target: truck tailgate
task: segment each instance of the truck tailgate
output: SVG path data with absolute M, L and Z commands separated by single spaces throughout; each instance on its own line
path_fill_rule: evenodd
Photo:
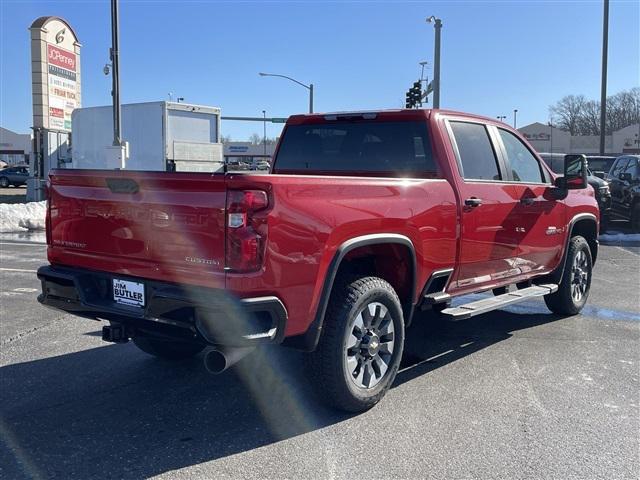
M 212 287 L 224 287 L 225 235 L 225 209 L 226 197 L 225 176 L 206 173 L 185 173 L 82 170 L 55 170 L 51 175 L 49 198 L 50 206 L 48 259 L 54 265 L 65 265 L 171 282 L 195 284 Z

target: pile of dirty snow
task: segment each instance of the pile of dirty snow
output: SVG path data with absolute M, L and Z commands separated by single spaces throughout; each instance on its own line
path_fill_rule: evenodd
M 622 233 L 623 232 L 613 231 L 609 230 L 604 234 L 599 235 L 599 239 L 603 244 L 608 245 L 640 245 L 640 234 Z
M 30 230 L 45 230 L 46 201 L 40 202 L 33 202 L 22 204 L 0 204 L 0 233 L 17 232 L 22 232 Z

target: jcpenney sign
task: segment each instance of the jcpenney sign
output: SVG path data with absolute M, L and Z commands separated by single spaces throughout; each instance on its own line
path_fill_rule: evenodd
M 76 58 L 75 54 L 58 48 L 50 44 L 46 47 L 48 47 L 48 63 L 74 72 L 76 71 Z

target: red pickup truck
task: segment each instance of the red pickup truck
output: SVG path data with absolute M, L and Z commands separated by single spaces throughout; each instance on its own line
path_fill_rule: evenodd
M 569 315 L 578 313 L 588 298 L 592 267 L 597 257 L 599 212 L 593 191 L 586 183 L 586 162 L 583 156 L 566 156 L 564 177 L 556 177 L 518 132 L 492 119 L 445 110 L 400 110 L 290 116 L 275 154 L 271 174 L 58 170 L 51 173 L 47 219 L 48 264 L 37 271 L 42 283 L 41 303 L 73 314 L 111 323 L 103 328 L 103 339 L 114 342 L 132 341 L 147 354 L 179 360 L 205 350 L 205 364 L 210 371 L 220 372 L 261 343 L 278 343 L 307 351 L 314 384 L 328 403 L 345 410 L 360 411 L 377 404 L 396 377 L 407 327 L 418 310 L 428 310 L 456 321 L 540 295 L 553 312 Z M 484 291 L 494 293 L 477 300 L 452 306 L 453 297 Z

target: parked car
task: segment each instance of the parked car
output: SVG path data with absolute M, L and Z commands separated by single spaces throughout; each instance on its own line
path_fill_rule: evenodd
M 592 189 L 587 188 L 585 157 L 566 156 L 563 177 L 556 177 L 517 130 L 493 119 L 444 110 L 397 110 L 393 111 L 298 115 L 288 118 L 269 176 L 256 173 L 195 173 L 53 170 L 50 181 L 47 222 L 48 264 L 37 271 L 42 284 L 41 303 L 85 318 L 109 321 L 103 328 L 104 341 L 133 342 L 146 353 L 173 360 L 193 356 L 206 349 L 204 360 L 207 369 L 218 374 L 261 343 L 279 343 L 308 352 L 306 371 L 323 401 L 346 411 L 362 411 L 378 403 L 392 383 L 399 368 L 407 329 L 419 309 L 457 321 L 532 298 L 543 297 L 550 311 L 563 315 L 577 314 L 587 302 L 598 248 L 599 209 Z M 452 299 L 467 294 L 492 290 L 496 296 L 450 306 Z
M 611 214 L 613 218 L 621 219 L 629 221 L 634 232 L 640 233 L 640 169 L 639 165 L 640 155 L 623 155 L 616 159 L 609 172 L 607 178 L 611 185 L 612 205 Z
M 27 166 L 15 166 L 9 167 L 0 170 L 0 187 L 6 188 L 12 185 L 16 187 L 21 186 L 26 184 L 29 176 L 29 171 Z
M 600 211 L 600 230 L 604 231 L 609 224 L 612 199 L 609 182 L 602 178 L 606 175 L 598 176 L 595 175 L 591 167 L 592 158 L 596 165 L 603 165 L 602 160 L 610 157 L 599 157 L 585 156 L 588 164 L 587 177 L 588 183 L 594 190 Z M 541 157 L 554 173 L 561 175 L 563 174 L 565 154 L 557 153 L 540 153 Z M 616 157 L 611 157 L 614 161 Z
M 586 155 L 590 170 L 597 176 L 599 176 L 602 178 L 608 173 L 616 158 L 615 156 Z M 601 173 L 605 175 L 600 176 Z

